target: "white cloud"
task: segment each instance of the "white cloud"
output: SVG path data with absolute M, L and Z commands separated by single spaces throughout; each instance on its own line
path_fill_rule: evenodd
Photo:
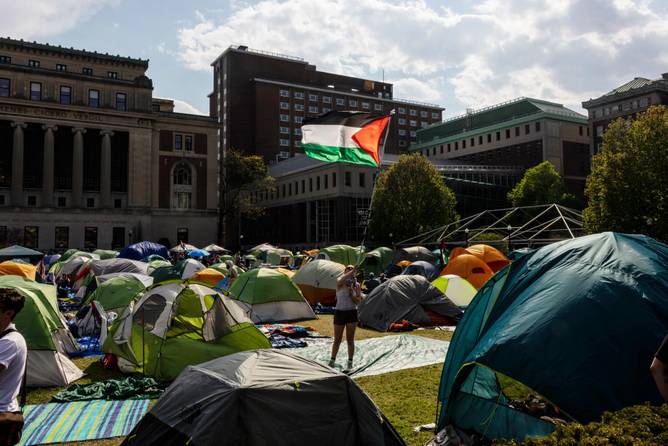
M 242 44 L 255 48 L 303 57 L 323 70 L 379 80 L 381 68 L 395 85 L 395 95 L 446 105 L 451 113 L 468 107 L 476 108 L 521 96 L 530 96 L 560 102 L 577 109 L 581 101 L 600 94 L 636 76 L 656 77 L 666 70 L 665 61 L 668 57 L 668 11 L 659 4 L 646 0 L 485 0 L 471 7 L 469 2 L 452 2 L 453 7 L 469 9 L 459 10 L 432 6 L 424 0 L 264 0 L 251 4 L 239 1 L 224 15 L 220 12 L 197 13 L 198 23 L 178 30 L 180 57 L 186 66 L 196 70 L 210 70 L 210 63 L 231 44 Z
M 192 105 L 182 100 L 177 99 L 173 99 L 174 103 L 174 111 L 180 113 L 184 113 L 202 115 L 208 115 L 208 113 L 203 112 Z
M 28 2 L 24 2 L 9 0 L 0 0 L 0 9 L 3 13 L 0 17 L 0 27 L 2 35 L 16 38 L 31 39 L 45 38 L 62 33 L 71 29 L 75 26 L 91 17 L 103 7 L 110 4 L 118 4 L 122 0 L 32 0 Z

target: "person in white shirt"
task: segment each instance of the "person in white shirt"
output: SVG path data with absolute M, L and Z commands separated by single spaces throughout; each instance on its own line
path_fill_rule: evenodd
M 0 446 L 17 444 L 20 439 L 23 419 L 20 413 L 20 407 L 17 399 L 22 386 L 26 366 L 27 350 L 25 341 L 12 322 L 15 316 L 20 312 L 24 305 L 24 298 L 14 290 L 8 289 L 0 289 Z
M 344 371 L 348 371 L 352 370 L 353 365 L 355 329 L 358 321 L 357 312 L 357 306 L 360 302 L 362 297 L 361 287 L 355 278 L 357 271 L 353 265 L 349 265 L 345 267 L 344 272 L 337 280 L 335 313 L 333 318 L 334 330 L 334 337 L 329 365 L 331 367 L 335 367 L 336 359 L 345 328 L 348 350 L 348 359 L 347 366 Z

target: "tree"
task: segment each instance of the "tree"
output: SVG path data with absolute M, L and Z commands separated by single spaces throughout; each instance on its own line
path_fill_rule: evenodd
M 655 106 L 642 113 L 633 121 L 626 121 L 620 118 L 611 123 L 603 136 L 603 149 L 593 157 L 592 172 L 587 180 L 585 193 L 588 199 L 588 206 L 584 212 L 584 223 L 586 230 L 590 232 L 613 231 L 645 234 L 663 241 L 668 241 L 668 221 L 666 217 L 668 208 L 668 108 L 663 106 Z
M 445 184 L 441 176 L 431 163 L 425 157 L 416 154 L 412 155 L 401 155 L 397 163 L 381 173 L 377 180 L 371 213 L 370 232 L 375 243 L 396 242 L 447 224 L 459 218 L 456 212 L 456 199 L 454 194 Z
M 508 199 L 514 207 L 550 204 L 556 203 L 572 205 L 578 201 L 573 195 L 565 193 L 564 183 L 560 175 L 552 163 L 548 161 L 543 162 L 527 170 L 521 180 L 508 194 Z

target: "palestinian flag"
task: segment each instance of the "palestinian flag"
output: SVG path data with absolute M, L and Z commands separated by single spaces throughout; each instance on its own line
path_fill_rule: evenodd
M 331 111 L 316 118 L 305 119 L 302 128 L 302 146 L 308 156 L 322 161 L 333 162 L 345 162 L 380 167 L 380 156 L 379 149 L 384 132 L 389 123 L 390 116 L 361 112 Z

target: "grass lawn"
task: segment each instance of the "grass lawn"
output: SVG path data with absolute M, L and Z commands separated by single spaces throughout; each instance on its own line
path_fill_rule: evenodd
M 372 398 L 392 423 L 409 446 L 421 446 L 432 436 L 430 432 L 414 433 L 412 427 L 436 421 L 436 397 L 441 376 L 442 364 L 399 371 L 381 375 L 357 378 L 356 381 Z M 121 376 L 121 373 L 105 370 L 97 359 L 82 358 L 73 360 L 75 364 L 86 372 L 87 376 L 76 382 L 83 384 Z M 333 336 L 332 315 L 320 315 L 319 319 L 299 322 L 299 324 L 312 327 L 321 334 L 327 336 Z M 47 403 L 61 388 L 41 388 L 27 391 L 27 404 Z M 410 334 L 448 341 L 452 338 L 452 332 L 426 329 L 409 332 Z M 115 446 L 120 444 L 124 438 L 118 437 L 111 439 L 71 443 L 60 443 L 75 446 Z M 360 340 L 380 336 L 392 336 L 400 333 L 384 333 L 358 328 L 356 332 L 356 339 Z

